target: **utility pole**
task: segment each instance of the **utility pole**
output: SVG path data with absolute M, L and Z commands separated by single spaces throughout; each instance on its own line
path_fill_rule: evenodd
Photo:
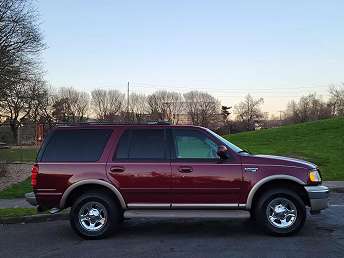
M 127 87 L 127 121 L 129 124 L 129 115 L 130 107 L 129 92 L 129 82 L 128 80 Z

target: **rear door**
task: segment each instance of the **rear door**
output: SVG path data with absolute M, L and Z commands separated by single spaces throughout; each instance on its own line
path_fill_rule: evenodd
M 89 179 L 108 180 L 104 172 L 107 155 L 105 150 L 112 133 L 113 129 L 96 127 L 97 128 L 87 127 L 80 128 L 74 127 L 64 127 L 53 130 L 45 140 L 43 145 L 39 152 L 37 159 L 39 170 L 37 186 L 34 190 L 39 202 L 49 207 L 58 207 L 60 199 L 67 188 L 74 183 L 82 180 Z
M 170 195 L 171 179 L 170 153 L 167 144 L 166 130 L 163 127 L 151 128 L 136 128 L 124 130 L 119 139 L 113 152 L 113 156 L 107 164 L 107 172 L 110 179 L 120 190 L 129 208 L 169 208 L 171 203 Z
M 173 128 L 172 135 L 174 149 L 172 155 L 172 176 L 173 180 L 172 191 L 172 207 L 179 208 L 212 208 L 237 207 L 239 201 L 242 182 L 242 173 L 240 161 L 236 160 L 229 152 L 229 160 L 221 161 L 217 155 L 217 147 L 223 144 L 203 130 L 198 128 L 190 127 L 192 128 Z

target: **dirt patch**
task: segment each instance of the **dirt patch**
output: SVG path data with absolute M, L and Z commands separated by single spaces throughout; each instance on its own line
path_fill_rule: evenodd
M 4 175 L 0 177 L 0 191 L 15 183 L 21 182 L 22 181 L 28 178 L 31 174 L 31 170 L 32 164 L 7 164 L 5 165 L 6 169 L 6 173 L 4 173 Z

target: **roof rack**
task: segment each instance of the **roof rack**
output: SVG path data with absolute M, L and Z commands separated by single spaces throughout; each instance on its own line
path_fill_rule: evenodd
M 159 120 L 157 121 L 146 121 L 139 123 L 134 123 L 126 122 L 128 123 L 119 122 L 101 121 L 84 122 L 68 123 L 57 123 L 56 126 L 79 126 L 98 125 L 170 125 L 172 124 L 168 121 Z
M 153 125 L 170 125 L 172 124 L 168 121 L 160 120 L 156 121 L 148 121 L 144 124 Z

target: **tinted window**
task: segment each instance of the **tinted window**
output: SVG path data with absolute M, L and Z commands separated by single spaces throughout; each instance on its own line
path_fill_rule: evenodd
M 185 129 L 178 129 L 174 131 L 174 138 L 176 157 L 178 159 L 218 159 L 217 150 L 217 144 L 213 141 L 205 134 L 195 130 Z
M 128 130 L 124 132 L 124 133 L 121 137 L 118 143 L 118 147 L 116 153 L 116 158 L 119 159 L 128 159 L 129 149 L 129 130 Z
M 82 129 L 80 130 L 58 130 L 54 132 L 51 136 L 43 153 L 41 161 L 56 162 L 93 162 L 99 160 L 106 144 L 111 134 L 112 130 L 102 129 Z
M 165 142 L 165 137 L 163 129 L 134 129 L 128 131 L 122 135 L 119 141 L 117 150 L 114 159 L 142 160 L 161 160 L 166 159 Z

